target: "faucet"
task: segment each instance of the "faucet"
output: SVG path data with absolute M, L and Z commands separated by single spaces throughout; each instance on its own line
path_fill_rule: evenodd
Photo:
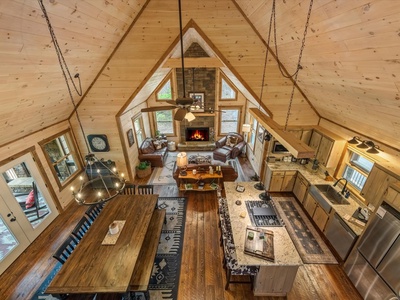
M 347 183 L 348 183 L 347 179 L 342 177 L 343 178 L 338 179 L 333 185 L 335 187 L 341 180 L 345 180 L 345 183 L 341 192 L 342 195 L 345 195 L 346 191 Z

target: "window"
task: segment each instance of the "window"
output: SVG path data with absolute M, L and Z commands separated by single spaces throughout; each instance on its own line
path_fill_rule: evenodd
M 343 177 L 347 179 L 348 183 L 349 184 L 359 191 L 361 191 L 370 172 L 373 166 L 373 162 L 354 152 L 350 151 L 349 159 L 344 169 Z
M 163 111 L 159 111 L 155 112 L 155 122 L 156 130 L 158 130 L 161 134 L 170 135 L 168 136 L 174 135 L 174 127 L 173 114 L 173 110 L 165 110 Z
M 236 100 L 237 96 L 237 92 L 236 91 L 230 83 L 229 84 L 227 79 L 225 79 L 221 74 L 221 94 L 220 99 L 223 100 Z
M 156 89 L 156 99 L 160 101 L 167 100 L 171 100 L 173 99 L 173 95 L 172 86 L 171 76 L 169 76 L 167 80 L 163 83 L 161 84 L 160 88 Z
M 251 149 L 254 149 L 255 143 L 256 138 L 257 130 L 258 121 L 251 115 L 250 116 L 250 124 L 251 126 L 249 139 L 248 144 Z
M 142 117 L 143 116 L 139 115 L 133 118 L 133 125 L 137 143 L 137 147 L 140 147 L 145 138 L 144 133 L 144 131 Z
M 226 134 L 230 132 L 238 132 L 238 128 L 240 116 L 240 112 L 238 108 L 233 109 L 229 109 L 221 108 L 220 121 L 220 134 Z
M 76 152 L 71 139 L 69 132 L 64 132 L 64 133 L 45 141 L 41 144 L 48 161 L 52 168 L 53 175 L 58 179 L 58 184 L 60 188 L 63 186 L 66 181 L 72 177 L 72 175 L 77 175 L 80 168 L 77 163 L 78 161 L 76 158 Z

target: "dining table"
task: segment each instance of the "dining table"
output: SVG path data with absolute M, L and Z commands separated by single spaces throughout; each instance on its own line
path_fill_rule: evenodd
M 54 294 L 75 294 L 98 293 L 130 293 L 132 275 L 135 271 L 135 266 L 139 265 L 140 253 L 147 252 L 145 239 L 149 237 L 148 228 L 152 228 L 151 224 L 154 220 L 153 215 L 157 211 L 156 206 L 158 195 L 119 195 L 106 204 L 100 213 L 56 275 L 47 288 L 45 293 Z M 109 225 L 114 222 L 120 223 L 118 235 L 105 243 L 109 237 Z M 149 264 L 153 263 L 152 259 Z

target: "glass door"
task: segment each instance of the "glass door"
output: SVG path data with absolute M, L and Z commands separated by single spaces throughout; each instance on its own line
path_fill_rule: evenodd
M 2 197 L 0 195 L 0 274 L 2 274 L 7 267 L 27 248 L 30 242 L 19 225 L 14 215 L 5 203 Z
M 30 153 L 28 153 L 0 167 L 0 179 L 1 223 L 1 232 L 7 236 L 7 240 L 0 239 L 0 249 L 7 249 L 2 255 L 8 259 L 16 258 L 19 254 L 17 249 L 21 249 L 25 244 L 24 239 L 28 239 L 28 245 L 35 240 L 38 235 L 53 221 L 58 214 L 56 207 L 41 176 L 37 166 Z M 3 268 L 3 262 L 0 257 L 0 272 Z

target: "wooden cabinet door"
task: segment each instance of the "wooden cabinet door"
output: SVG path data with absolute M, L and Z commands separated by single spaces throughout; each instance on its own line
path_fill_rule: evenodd
M 391 187 L 389 187 L 385 196 L 384 197 L 385 201 L 390 204 L 395 208 L 399 210 L 400 210 L 400 192 L 395 189 Z
M 315 210 L 313 217 L 313 219 L 320 230 L 323 231 L 328 221 L 329 217 L 329 215 L 318 205 Z
M 308 187 L 309 183 L 308 182 L 301 173 L 298 173 L 296 179 L 295 184 L 293 188 L 293 192 L 296 197 L 299 201 L 301 203 L 303 203 L 305 199 L 306 195 L 306 194 L 308 191 Z
M 334 144 L 334 141 L 325 136 L 322 136 L 321 139 L 317 154 L 316 153 L 316 158 L 322 165 L 326 166 Z
M 303 204 L 303 205 L 305 209 L 308 213 L 310 217 L 313 217 L 314 213 L 316 209 L 317 203 L 311 194 L 308 193 L 306 198 Z
M 301 141 L 307 144 L 308 145 L 309 145 L 311 138 L 311 136 L 313 132 L 312 130 L 303 130 L 302 132 Z
M 287 131 L 289 132 L 295 136 L 296 138 L 300 140 L 302 135 L 302 130 L 300 129 L 294 129 Z
M 314 130 L 313 129 L 313 133 L 312 133 L 309 146 L 315 150 L 316 150 L 317 153 L 322 137 L 322 135 L 318 132 Z
M 276 171 L 272 172 L 272 175 L 269 187 L 269 191 L 280 192 L 281 190 L 285 174 L 285 172 L 277 171 L 279 172 Z
M 294 183 L 295 185 L 296 175 L 297 171 L 286 171 L 284 177 L 281 189 L 281 191 L 289 192 L 293 191 Z
M 368 177 L 360 194 L 361 194 L 368 203 L 373 205 L 376 209 L 380 205 L 384 195 L 390 183 L 398 182 L 398 180 L 381 169 L 376 165 L 374 165 L 370 173 L 369 173 Z

